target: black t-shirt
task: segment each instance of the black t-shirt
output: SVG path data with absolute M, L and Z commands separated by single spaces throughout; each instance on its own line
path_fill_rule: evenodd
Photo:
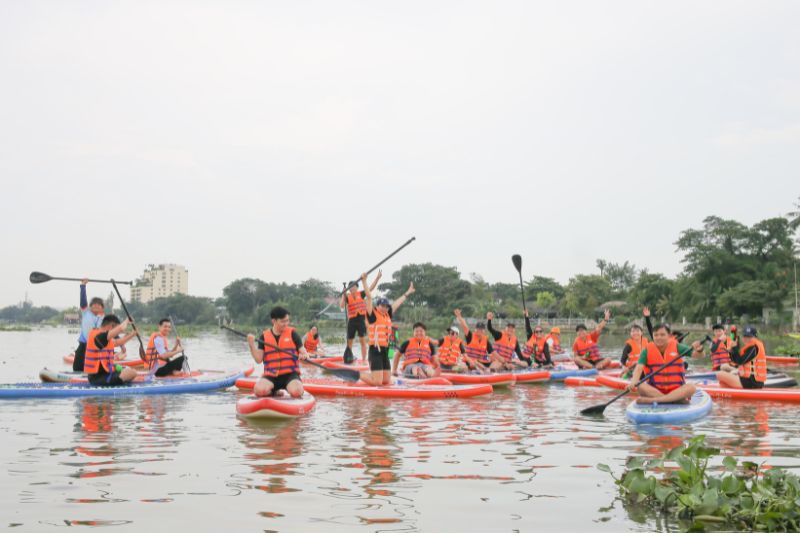
M 377 319 L 373 308 L 373 312 L 367 315 L 367 319 L 370 324 L 375 323 Z M 388 309 L 388 314 L 391 320 L 392 317 L 393 319 L 392 309 L 390 306 Z
M 303 345 L 302 339 L 299 335 L 296 330 L 292 330 L 292 340 L 295 346 L 298 351 Z M 263 333 L 262 336 L 257 339 L 259 349 L 263 350 L 265 346 L 263 339 Z M 276 335 L 273 331 L 273 334 L 277 341 L 281 335 Z
M 405 353 L 406 349 L 407 350 L 410 340 L 407 340 L 400 346 L 398 350 L 400 354 Z M 429 344 L 431 350 L 431 354 L 434 355 L 436 354 L 436 347 L 433 343 L 432 340 Z
M 102 332 L 95 336 L 95 340 L 94 342 L 97 348 L 102 350 L 104 348 L 108 345 L 108 331 Z

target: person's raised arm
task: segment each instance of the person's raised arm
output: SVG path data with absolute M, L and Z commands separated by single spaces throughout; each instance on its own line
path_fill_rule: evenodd
M 81 311 L 85 311 L 88 307 L 88 302 L 86 290 L 86 286 L 89 280 L 85 278 L 81 280 L 80 291 L 80 299 L 79 306 Z
M 595 332 L 599 335 L 603 331 L 607 324 L 610 318 L 611 314 L 611 313 L 610 309 L 606 309 L 604 313 L 604 317 L 598 325 L 595 330 Z
M 366 311 L 368 316 L 372 314 L 374 310 L 373 303 L 372 291 L 367 283 L 367 277 L 366 273 L 362 273 L 361 277 L 362 285 L 363 285 L 366 297 Z
M 410 282 L 408 290 L 399 298 L 394 301 L 392 305 L 392 313 L 396 312 L 399 307 L 404 303 L 409 295 L 415 293 L 415 288 L 413 282 Z
M 370 286 L 370 291 L 374 291 L 377 287 L 378 283 L 382 276 L 382 270 L 379 270 L 378 273 Z
M 492 321 L 494 316 L 492 312 L 488 312 L 486 316 L 487 324 L 487 329 L 494 339 L 494 340 L 498 340 L 501 338 L 502 334 L 493 328 Z
M 531 325 L 528 311 L 526 308 L 524 311 L 525 321 L 525 325 L 527 337 L 525 337 L 529 339 L 533 334 L 533 331 Z
M 645 322 L 648 333 L 651 340 L 653 339 L 653 325 L 651 319 L 651 313 L 649 307 L 643 307 L 643 315 L 645 318 Z

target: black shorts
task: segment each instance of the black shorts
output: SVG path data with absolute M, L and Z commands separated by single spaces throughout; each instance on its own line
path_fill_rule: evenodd
M 486 368 L 489 368 L 491 365 L 491 361 L 486 362 L 482 361 L 478 361 L 476 362 L 482 365 Z
M 83 371 L 84 364 L 85 358 L 85 353 L 87 344 L 84 342 L 79 342 L 78 346 L 74 352 L 73 371 L 79 372 Z
M 750 377 L 746 378 L 740 376 L 740 381 L 744 389 L 760 389 L 765 387 L 763 382 L 756 381 L 755 376 L 751 375 Z
M 281 390 L 285 390 L 290 382 L 294 380 L 300 380 L 300 375 L 296 372 L 289 373 L 274 377 L 268 376 L 263 377 L 273 384 L 272 394 L 274 395 L 277 391 Z
M 156 370 L 155 375 L 157 377 L 163 377 L 171 375 L 176 371 L 181 371 L 186 357 L 182 355 L 178 357 L 167 362 L 162 366 Z
M 365 337 L 367 333 L 366 318 L 362 315 L 348 320 L 347 327 L 347 340 L 355 339 L 356 332 L 359 337 Z
M 452 370 L 457 366 L 455 365 L 445 365 L 443 364 L 439 366 L 441 366 L 441 370 L 445 371 Z
M 369 346 L 368 358 L 371 371 L 391 371 L 391 366 L 388 354 L 390 348 L 386 347 L 381 347 Z
M 119 386 L 124 385 L 127 383 L 120 378 L 120 373 L 115 371 L 110 374 L 109 375 L 101 365 L 100 371 L 97 373 L 88 375 L 88 381 L 93 386 Z

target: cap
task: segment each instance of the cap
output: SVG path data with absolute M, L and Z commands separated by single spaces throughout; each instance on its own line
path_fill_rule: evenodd
M 751 326 L 747 326 L 744 330 L 743 335 L 745 337 L 757 337 L 757 331 L 755 327 Z
M 561 328 L 556 326 L 556 327 L 551 328 L 550 333 L 553 334 L 559 334 L 561 333 L 560 329 Z
M 375 305 L 377 306 L 384 305 L 388 307 L 391 305 L 388 299 L 384 297 L 380 297 L 375 300 Z
M 457 333 L 461 333 L 460 332 L 459 328 L 455 326 L 451 326 L 449 329 L 449 331 Z

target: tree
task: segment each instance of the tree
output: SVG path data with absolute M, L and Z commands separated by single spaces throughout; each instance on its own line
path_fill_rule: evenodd
M 557 299 L 553 293 L 547 291 L 543 291 L 538 293 L 536 297 L 536 306 L 541 309 L 548 310 L 555 306 Z
M 656 305 L 664 299 L 669 300 L 672 295 L 674 285 L 674 281 L 670 280 L 661 274 L 642 271 L 628 294 L 627 300 L 633 309 L 640 309 L 647 305 L 655 309 Z
M 597 259 L 596 261 L 596 265 L 600 271 L 600 276 L 603 277 L 605 272 L 605 270 L 608 264 L 605 260 L 601 259 Z
M 566 295 L 562 306 L 563 310 L 571 314 L 584 315 L 590 315 L 602 303 L 608 300 L 612 293 L 612 288 L 608 280 L 602 276 L 594 275 L 584 275 L 580 274 L 570 279 L 566 289 Z
M 623 298 L 635 283 L 638 276 L 636 268 L 633 264 L 626 260 L 623 264 L 607 263 L 605 276 L 611 285 L 615 297 Z
M 468 298 L 470 294 L 470 283 L 461 279 L 458 270 L 454 267 L 447 267 L 430 263 L 404 265 L 400 270 L 395 272 L 391 282 L 382 283 L 379 288 L 386 292 L 391 299 L 396 299 L 406 291 L 410 282 L 414 283 L 416 290 L 399 312 L 402 316 L 402 309 L 423 305 L 428 307 L 436 317 L 445 314 L 450 315 L 458 303 Z
M 56 317 L 60 314 L 56 309 L 46 306 L 37 307 L 33 306 L 31 302 L 27 301 L 15 306 L 10 306 L 0 309 L 0 320 L 11 322 L 34 324 L 44 322 Z
M 538 294 L 544 292 L 548 292 L 557 299 L 563 298 L 566 289 L 552 278 L 540 276 L 534 276 L 532 279 L 525 283 L 525 291 L 526 297 L 533 300 L 537 298 Z

